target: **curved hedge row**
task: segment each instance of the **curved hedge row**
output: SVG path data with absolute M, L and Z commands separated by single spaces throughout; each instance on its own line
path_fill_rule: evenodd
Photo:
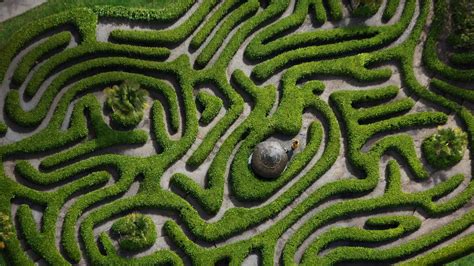
M 410 1 L 406 2 L 400 21 L 393 25 L 389 26 L 373 27 L 361 26 L 352 28 L 338 29 L 322 33 L 318 31 L 296 34 L 262 45 L 268 39 L 279 32 L 286 30 L 286 24 L 282 20 L 280 24 L 275 24 L 275 29 L 264 31 L 251 42 L 246 50 L 246 56 L 252 59 L 258 59 L 267 56 L 273 56 L 272 58 L 259 64 L 253 69 L 252 74 L 256 79 L 265 80 L 278 71 L 291 65 L 312 60 L 323 59 L 330 57 L 339 57 L 371 50 L 385 46 L 397 39 L 405 30 L 409 24 L 415 9 L 415 1 Z M 288 20 L 293 17 L 287 17 Z
M 440 34 L 444 31 L 445 25 L 449 15 L 446 11 L 448 7 L 446 1 L 442 0 L 436 0 L 434 3 L 434 16 L 432 25 L 423 49 L 423 62 L 429 70 L 446 79 L 457 81 L 474 81 L 474 70 L 470 69 L 457 69 L 446 64 L 439 57 L 437 51 L 437 47 Z M 461 60 L 461 62 L 466 62 L 467 65 L 467 61 Z M 469 60 L 468 56 L 465 60 Z
M 197 101 L 202 105 L 203 109 L 203 110 L 201 114 L 200 122 L 201 122 L 207 125 L 208 124 L 216 117 L 223 106 L 223 103 L 221 99 L 206 92 L 199 92 L 196 98 Z
M 12 81 L 20 85 L 26 78 L 28 74 L 32 69 L 33 67 L 50 54 L 56 51 L 66 48 L 69 44 L 73 36 L 68 32 L 62 32 L 53 36 L 42 43 L 23 57 L 16 70 L 12 77 Z
M 2 48 L 0 53 L 0 57 L 3 58 L 0 64 L 0 76 L 3 80 L 8 67 L 12 59 L 24 48 L 40 35 L 63 26 L 74 25 L 79 34 L 81 43 L 92 43 L 95 39 L 95 26 L 97 23 L 97 17 L 90 9 L 76 9 L 76 10 L 58 14 L 39 21 L 33 22 L 16 33 L 11 38 L 12 41 Z
M 204 19 L 205 17 L 216 4 L 217 0 L 205 0 L 193 14 L 182 24 L 175 28 L 166 30 L 150 31 L 119 30 L 112 31 L 109 37 L 111 41 L 115 42 L 131 44 L 137 44 L 150 46 L 161 45 L 172 45 L 181 42 L 193 32 Z
M 386 4 L 386 5 L 382 18 L 385 22 L 389 21 L 395 14 L 399 5 L 400 1 L 401 0 L 388 0 Z

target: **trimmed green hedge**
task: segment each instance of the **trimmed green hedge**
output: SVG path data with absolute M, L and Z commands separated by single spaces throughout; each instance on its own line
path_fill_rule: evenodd
M 119 238 L 119 245 L 121 249 L 129 251 L 138 251 L 149 248 L 153 245 L 157 238 L 157 234 L 155 225 L 153 220 L 148 216 L 142 214 L 134 213 L 121 218 L 114 223 L 111 228 L 112 233 L 117 235 Z
M 204 19 L 205 17 L 216 4 L 217 0 L 205 0 L 193 14 L 184 23 L 173 29 L 166 30 L 150 31 L 119 30 L 112 31 L 109 37 L 111 41 L 121 43 L 146 45 L 148 46 L 165 45 L 169 45 L 176 44 L 182 41 L 192 33 Z
M 205 47 L 201 52 L 196 59 L 195 63 L 195 67 L 202 68 L 206 66 L 222 44 L 233 28 L 235 28 L 238 24 L 256 13 L 259 7 L 260 3 L 258 0 L 250 0 L 244 4 L 231 14 L 229 16 L 220 27 L 209 43 Z
M 159 60 L 167 58 L 171 52 L 167 49 L 163 48 L 149 48 L 124 45 L 120 45 L 108 43 L 95 43 L 88 45 L 82 45 L 78 47 L 66 50 L 66 51 L 51 58 L 42 65 L 35 73 L 25 89 L 26 96 L 33 97 L 40 87 L 43 82 L 51 75 L 65 65 L 71 62 L 75 62 L 79 63 L 82 62 L 81 58 L 88 58 L 89 60 L 99 58 L 115 56 L 129 57 L 133 58 L 155 60 Z
M 388 0 L 386 6 L 386 7 L 382 16 L 383 21 L 387 22 L 388 21 L 394 16 L 399 6 L 400 0 Z
M 11 38 L 12 41 L 7 44 L 0 52 L 0 56 L 2 60 L 0 64 L 0 77 L 3 79 L 9 64 L 14 57 L 24 48 L 34 40 L 38 36 L 46 33 L 61 26 L 73 25 L 78 32 L 80 37 L 79 43 L 90 43 L 95 41 L 95 31 L 98 18 L 91 10 L 83 8 L 85 9 L 77 9 L 54 15 L 38 21 L 33 22 L 14 34 Z
M 199 92 L 196 98 L 196 99 L 201 106 L 202 106 L 203 110 L 201 114 L 200 122 L 204 123 L 206 125 L 210 123 L 219 113 L 219 112 L 223 106 L 223 102 L 221 99 L 206 92 Z
M 448 41 L 455 49 L 460 50 L 469 50 L 474 51 L 474 20 L 473 16 L 474 8 L 471 2 L 467 0 L 461 0 L 457 1 L 450 2 L 451 23 L 452 29 L 451 35 L 448 37 Z
M 423 54 L 423 62 L 429 70 L 446 79 L 457 81 L 474 81 L 474 70 L 470 69 L 457 69 L 448 65 L 439 58 L 437 50 L 438 40 L 440 35 L 444 30 L 446 21 L 449 14 L 446 11 L 448 6 L 445 0 L 436 0 L 434 3 L 434 17 L 427 39 L 424 45 Z M 465 60 L 469 60 L 468 56 Z
M 31 51 L 26 55 L 22 59 L 17 68 L 12 78 L 12 81 L 20 85 L 26 78 L 28 74 L 36 64 L 45 57 L 52 53 L 57 51 L 62 50 L 68 46 L 70 42 L 72 37 L 71 33 L 67 32 L 61 32 L 49 38 Z
M 367 18 L 372 16 L 376 14 L 380 7 L 383 1 L 379 0 L 360 0 L 358 6 L 353 10 L 352 11 L 352 15 L 356 17 L 360 17 Z
M 259 64 L 253 69 L 252 74 L 256 79 L 261 80 L 267 79 L 280 70 L 291 65 L 318 59 L 324 59 L 330 57 L 339 57 L 371 50 L 382 47 L 395 40 L 403 33 L 408 26 L 414 13 L 415 7 L 415 1 L 410 0 L 406 2 L 400 21 L 391 26 L 371 27 L 364 26 L 326 31 L 317 31 L 306 33 L 298 33 L 261 45 L 268 39 L 282 31 L 287 30 L 287 26 L 297 22 L 297 17 L 288 17 L 287 20 L 296 21 L 285 23 L 283 19 L 279 24 L 274 24 L 274 29 L 268 28 L 267 31 L 263 31 L 250 43 L 245 52 L 246 56 L 254 60 L 272 56 L 272 58 Z

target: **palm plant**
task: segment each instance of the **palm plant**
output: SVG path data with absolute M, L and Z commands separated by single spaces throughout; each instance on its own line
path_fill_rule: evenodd
M 134 127 L 142 120 L 144 113 L 144 109 L 147 107 L 146 98 L 148 94 L 146 90 L 140 88 L 140 84 L 132 81 L 124 81 L 120 86 L 115 85 L 107 88 L 104 91 L 107 96 L 106 104 L 113 111 L 112 116 L 113 121 L 124 127 Z
M 136 213 L 132 213 L 120 219 L 113 224 L 111 230 L 113 233 L 119 237 L 119 246 L 123 249 L 129 251 L 137 251 L 142 250 L 148 248 L 152 246 L 156 240 L 157 236 L 155 225 L 151 217 L 142 214 Z
M 438 169 L 443 169 L 451 167 L 458 163 L 462 158 L 467 146 L 467 134 L 458 128 L 454 129 L 450 128 L 440 129 L 435 133 L 423 141 L 422 148 L 424 154 L 429 164 Z

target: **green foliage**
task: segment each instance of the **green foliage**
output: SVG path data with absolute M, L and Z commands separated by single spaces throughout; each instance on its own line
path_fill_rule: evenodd
M 43 60 L 53 52 L 64 49 L 69 43 L 72 37 L 71 32 L 61 32 L 49 38 L 31 51 L 24 57 L 22 59 L 20 63 L 13 76 L 13 82 L 20 84 L 25 80 L 28 74 L 32 69 L 36 65 L 42 60 Z
M 0 134 L 5 134 L 7 132 L 8 128 L 6 124 L 2 122 L 0 122 Z
M 470 255 L 460 258 L 445 265 L 448 266 L 466 266 L 473 265 L 474 263 L 474 254 L 470 254 Z
M 213 7 L 217 4 L 217 0 L 205 0 L 186 22 L 173 29 L 150 31 L 142 32 L 144 31 L 124 30 L 115 30 L 111 32 L 110 39 L 116 42 L 123 43 L 144 44 L 148 45 L 152 44 L 155 45 L 159 44 L 162 45 L 178 43 L 183 40 L 188 36 L 196 29 Z
M 112 111 L 112 118 L 114 122 L 126 128 L 135 127 L 142 120 L 144 113 L 144 109 L 147 108 L 147 98 L 148 94 L 146 90 L 141 89 L 139 83 L 131 81 L 125 81 L 120 85 L 106 88 L 104 91 L 107 97 L 106 104 Z
M 422 146 L 423 153 L 429 164 L 436 169 L 444 169 L 452 167 L 461 160 L 465 151 L 467 144 L 467 134 L 458 128 L 454 129 L 450 128 L 445 128 L 437 130 L 437 132 L 424 140 Z
M 196 98 L 198 102 L 203 108 L 203 110 L 201 114 L 200 122 L 204 123 L 206 125 L 208 124 L 216 117 L 223 106 L 223 102 L 221 99 L 206 92 L 199 92 Z
M 382 1 L 383 0 L 359 0 L 357 6 L 352 10 L 352 14 L 357 17 L 363 17 L 365 18 L 373 16 L 377 12 L 381 5 Z
M 21 30 L 15 32 L 11 37 L 13 41 L 6 44 L 0 49 L 0 57 L 3 58 L 0 64 L 0 78 L 3 79 L 10 62 L 28 43 L 34 40 L 34 38 L 57 27 L 68 25 L 72 25 L 76 27 L 78 31 L 80 39 L 78 41 L 81 43 L 89 43 L 94 41 L 96 25 L 98 19 L 97 16 L 88 9 L 77 9 L 73 11 L 69 11 L 53 15 L 42 20 L 36 21 L 21 28 Z
M 212 17 L 205 21 L 202 27 L 196 34 L 191 41 L 190 45 L 193 49 L 197 49 L 204 42 L 211 32 L 223 18 L 231 12 L 233 8 L 239 5 L 241 1 L 237 0 L 232 0 L 228 1 L 225 1 L 223 5 L 219 7 L 219 8 L 212 16 Z
M 177 19 L 196 2 L 192 0 L 181 0 L 178 2 L 170 0 L 151 1 L 147 0 L 53 0 L 48 0 L 47 2 L 33 9 L 28 11 L 21 15 L 0 23 L 0 47 L 3 47 L 10 39 L 11 35 L 23 27 L 29 27 L 31 22 L 43 20 L 47 17 L 55 14 L 80 8 L 90 8 L 101 17 L 112 17 L 143 20 L 153 20 L 157 22 L 168 21 L 172 21 Z
M 449 37 L 448 40 L 452 46 L 456 49 L 461 50 L 469 50 L 474 51 L 474 5 L 472 1 L 466 0 L 459 0 L 457 1 L 452 1 L 450 2 L 452 22 L 452 33 Z
M 414 14 L 416 3 L 410 0 L 406 2 L 401 18 L 398 22 L 392 25 L 376 27 L 360 26 L 354 26 L 345 28 L 328 30 L 316 30 L 308 32 L 296 33 L 273 41 L 269 41 L 272 37 L 303 23 L 306 16 L 305 9 L 301 12 L 297 12 L 260 32 L 249 44 L 244 54 L 252 60 L 266 60 L 256 65 L 252 72 L 252 76 L 259 80 L 265 80 L 282 69 L 293 65 L 335 57 L 342 57 L 349 54 L 354 54 L 363 55 L 363 52 L 369 50 L 386 45 L 395 40 L 400 36 L 409 24 Z M 330 68 L 326 63 L 324 67 Z
M 260 4 L 258 0 L 251 0 L 244 4 L 235 11 L 221 26 L 216 34 L 212 39 L 206 46 L 196 59 L 195 65 L 199 68 L 202 68 L 207 65 L 220 46 L 221 46 L 225 39 L 233 28 L 241 22 L 248 18 L 256 13 L 258 9 Z
M 154 222 L 151 218 L 142 214 L 136 213 L 132 213 L 118 220 L 112 225 L 111 229 L 112 233 L 118 235 L 118 239 L 120 247 L 124 250 L 131 251 L 139 251 L 144 249 L 149 248 L 153 245 L 157 238 L 157 234 Z
M 0 212 L 0 251 L 4 249 L 6 246 L 6 242 L 7 242 L 14 236 L 13 231 L 14 229 L 9 217 L 8 214 L 4 213 L 5 212 Z
M 27 85 L 25 90 L 25 94 L 30 97 L 33 97 L 41 85 L 51 74 L 60 69 L 60 67 L 71 61 L 80 60 L 85 57 L 93 59 L 116 56 L 114 57 L 134 58 L 154 60 L 158 60 L 163 59 L 169 56 L 170 50 L 163 48 L 151 48 L 126 45 L 119 45 L 111 43 L 90 43 L 92 44 L 83 45 L 70 49 L 68 49 L 63 52 L 52 57 L 41 66 Z M 97 64 L 97 61 L 92 60 L 76 65 L 86 65 L 80 70 L 84 71 L 85 66 L 90 68 Z M 68 80 L 73 78 L 75 73 L 72 73 L 65 78 Z M 107 64 L 100 65 L 104 68 L 108 65 Z
M 4 256 L 5 256 L 3 252 L 0 251 L 0 265 L 3 266 L 7 266 L 7 262 L 5 261 Z
M 445 12 L 449 7 L 446 1 L 442 0 L 436 0 L 434 6 L 434 16 L 428 36 L 424 46 L 422 59 L 425 66 L 431 71 L 446 79 L 456 81 L 474 81 L 474 70 L 469 68 L 464 69 L 462 68 L 459 69 L 449 65 L 442 61 L 438 55 L 438 42 L 442 33 L 446 30 L 449 12 Z M 468 65 L 470 60 L 472 63 L 472 57 L 464 56 L 462 60 L 457 60 L 457 64 Z M 457 0 L 452 2 L 458 2 Z
M 386 22 L 390 20 L 395 14 L 399 5 L 400 1 L 401 0 L 387 0 L 387 4 L 383 14 L 382 17 L 382 19 Z

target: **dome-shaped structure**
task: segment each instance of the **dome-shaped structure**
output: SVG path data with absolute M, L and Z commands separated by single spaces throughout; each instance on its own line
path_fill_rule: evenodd
M 254 171 L 260 176 L 264 178 L 270 179 L 274 179 L 278 177 L 283 171 L 285 169 L 288 162 L 288 156 L 285 150 L 279 142 L 273 141 L 267 141 L 261 143 L 256 146 L 252 155 L 251 164 Z

